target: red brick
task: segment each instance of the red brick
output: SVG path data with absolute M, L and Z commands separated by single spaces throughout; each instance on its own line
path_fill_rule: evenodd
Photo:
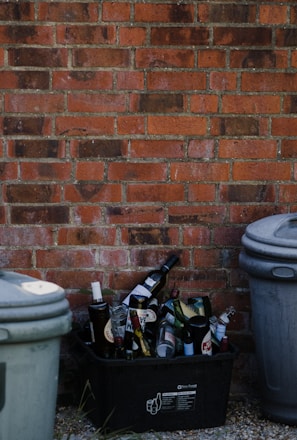
M 279 203 L 283 203 L 288 204 L 296 203 L 296 186 L 295 182 L 290 184 L 279 184 Z M 296 164 L 294 164 L 294 180 L 296 180 L 297 175 Z
M 122 112 L 126 110 L 126 100 L 124 95 L 107 94 L 102 93 L 98 94 L 82 93 L 78 93 L 74 94 L 69 94 L 67 98 L 68 111 L 77 113 L 82 112 L 95 113 L 100 112 L 104 113 L 113 112 Z
M 297 50 L 293 51 L 295 50 L 292 50 L 291 57 L 291 63 L 292 67 L 296 68 L 297 66 Z
M 168 227 L 146 227 L 136 227 L 122 228 L 121 233 L 121 240 L 122 244 L 126 245 L 135 246 L 141 245 L 142 246 L 148 246 L 152 245 L 159 246 L 173 246 L 178 245 L 179 241 L 179 233 L 178 228 Z
M 91 25 L 82 25 L 57 25 L 57 42 L 60 44 L 85 44 L 90 45 L 97 44 L 114 44 L 116 41 L 116 31 L 115 26 L 111 25 L 105 26 Z
M 8 157 L 27 158 L 65 158 L 66 154 L 65 147 L 65 141 L 49 140 L 40 139 L 38 140 L 26 140 L 22 140 L 8 141 Z
M 252 181 L 275 180 L 279 180 L 283 181 L 290 180 L 291 176 L 291 165 L 290 163 L 270 161 L 261 162 L 253 161 L 249 161 L 245 162 L 235 162 L 233 165 L 233 180 L 248 180 Z
M 104 177 L 104 163 L 102 162 L 77 162 L 75 175 L 76 179 L 80 181 L 84 180 L 97 181 L 102 181 Z
M 284 158 L 297 158 L 297 140 L 283 139 L 281 145 L 281 157 Z
M 59 186 L 55 184 L 9 184 L 5 185 L 4 190 L 4 197 L 6 202 L 13 203 L 57 203 L 61 201 L 61 197 L 60 190 Z
M 194 246 L 192 245 L 198 246 L 209 245 L 210 243 L 210 238 L 211 236 L 209 228 L 205 227 L 197 226 L 189 226 L 188 228 L 186 225 L 183 229 L 183 245 L 188 246 Z
M 261 50 L 263 49 L 256 50 L 253 49 L 249 50 L 230 50 L 230 68 L 262 68 L 266 69 L 273 68 L 288 68 L 288 56 L 287 51 L 281 50 Z
M 259 5 L 259 23 L 264 24 L 272 25 L 273 24 L 283 24 L 287 23 L 287 20 L 288 6 L 282 5 Z
M 189 184 L 188 191 L 188 201 L 191 202 L 213 202 L 215 201 L 216 193 L 216 189 L 214 184 L 194 183 L 196 184 Z
M 224 118 L 213 118 L 211 121 L 211 135 L 218 136 L 216 135 L 229 136 L 256 136 L 263 135 L 260 124 L 260 120 L 256 118 L 248 117 L 226 117 Z
M 45 225 L 50 224 L 67 224 L 69 221 L 69 206 L 51 205 L 44 205 L 44 200 L 42 201 L 43 205 L 41 206 L 13 206 L 10 208 L 11 216 L 11 224 L 27 224 L 41 224 Z
M 207 127 L 206 126 L 206 118 L 202 117 L 180 116 L 148 116 L 148 134 L 153 135 L 205 135 Z
M 240 94 L 232 95 L 226 95 L 222 96 L 222 113 L 262 114 L 273 113 L 280 113 L 281 105 L 280 96 L 262 95 L 238 95 Z
M 68 162 L 69 163 L 41 162 L 21 162 L 20 165 L 20 176 L 22 180 L 29 180 L 42 181 L 46 180 L 61 181 L 68 181 L 71 177 L 72 165 Z
M 127 202 L 160 202 L 164 203 L 169 202 L 182 202 L 184 199 L 184 186 L 180 184 L 164 184 L 154 183 L 152 184 L 132 184 L 128 185 L 127 190 Z
M 202 3 L 198 5 L 198 17 L 200 22 L 231 23 L 254 23 L 256 18 L 256 7 L 252 5 L 242 5 L 233 3 L 231 4 L 222 4 L 222 2 L 215 4 L 212 2 L 209 4 Z
M 120 184 L 102 183 L 91 183 L 82 182 L 72 185 L 65 185 L 65 201 L 76 203 L 87 202 L 91 203 L 106 202 L 112 203 L 116 202 L 120 202 L 122 198 L 122 189 Z
M 135 21 L 146 22 L 163 22 L 170 23 L 168 22 L 177 23 L 193 23 L 194 19 L 194 5 L 178 4 L 164 4 L 160 3 L 154 4 L 145 4 L 135 4 Z
M 97 224 L 101 222 L 102 216 L 101 208 L 97 205 L 77 205 L 72 208 L 72 211 L 73 223 L 79 225 L 84 224 Z
M 91 282 L 97 281 L 101 277 L 100 273 L 98 269 L 90 270 L 91 269 L 81 270 L 50 269 L 46 271 L 47 282 L 49 281 L 57 284 L 65 289 L 90 289 Z M 83 308 L 86 310 L 86 307 Z
M 4 65 L 4 49 L 0 48 L 0 66 L 3 67 Z
M 291 117 L 284 118 L 286 117 L 282 117 L 278 118 L 273 118 L 272 120 L 272 124 L 271 131 L 273 136 L 297 136 L 297 119 L 294 117 L 289 118 Z
M 149 223 L 147 224 L 157 223 L 161 224 L 164 223 L 165 217 L 164 207 L 154 206 L 150 206 L 128 205 L 126 206 L 108 206 L 106 209 L 106 220 L 107 224 L 138 224 Z
M 295 114 L 297 113 L 297 100 L 296 95 L 286 95 L 285 97 L 284 95 L 283 105 L 283 109 L 284 113 Z
M 184 157 L 184 151 L 183 142 L 174 140 L 171 141 L 167 140 L 151 140 L 147 139 L 143 140 L 132 139 L 131 142 L 130 153 L 132 158 L 169 158 L 180 158 Z
M 145 44 L 146 38 L 146 28 L 144 27 L 129 27 L 121 26 L 119 30 L 119 37 L 120 45 L 123 46 L 142 46 Z
M 169 45 L 178 46 L 190 46 L 205 45 L 209 45 L 210 36 L 209 29 L 205 27 L 162 27 L 153 27 L 151 30 L 151 44 L 155 46 Z
M 276 45 L 279 47 L 292 47 L 295 49 L 297 42 L 297 35 L 296 28 L 287 28 L 283 29 L 277 29 L 276 32 Z
M 73 66 L 76 67 L 128 67 L 130 64 L 130 53 L 129 49 L 113 48 L 79 48 L 77 49 L 73 49 Z
M 53 71 L 53 79 L 52 81 L 54 90 L 97 90 L 108 90 L 112 89 L 112 73 L 106 71 L 102 72 L 90 71 L 76 71 Z
M 188 151 L 188 155 L 190 158 L 194 158 L 198 159 L 207 158 L 209 159 L 214 157 L 214 155 L 215 143 L 213 139 L 193 139 L 189 141 Z
M 226 51 L 218 49 L 204 49 L 198 51 L 198 67 L 203 68 L 225 68 L 226 66 Z
M 34 247 L 37 243 L 39 247 L 43 246 L 50 246 L 54 244 L 54 234 L 51 228 L 37 226 L 27 227 L 29 226 L 15 228 L 14 226 L 5 226 L 0 228 L 0 234 L 1 246 L 11 246 L 23 247 L 27 246 Z
M 194 51 L 189 49 L 184 49 L 180 50 L 176 49 L 140 48 L 136 50 L 135 59 L 137 68 L 179 68 L 193 68 L 195 60 L 194 57 Z
M 145 120 L 143 116 L 134 115 L 128 116 L 118 116 L 117 121 L 117 128 L 118 134 L 122 135 L 125 134 L 129 135 L 132 134 L 144 134 L 145 130 Z
M 108 167 L 108 180 L 113 181 L 165 181 L 167 172 L 167 163 L 143 162 L 142 163 L 136 162 L 111 162 Z
M 90 249 L 86 250 L 82 249 L 55 249 L 36 250 L 36 268 L 51 268 L 68 269 L 77 268 L 77 269 L 94 267 L 96 263 L 95 260 L 95 251 Z
M 12 21 L 34 21 L 34 4 L 30 2 L 24 1 L 20 3 L 13 2 L 12 0 L 8 2 L 2 2 L 0 10 L 0 20 L 7 21 L 7 20 Z
M 206 163 L 194 162 L 189 163 L 183 162 L 185 163 L 172 163 L 170 172 L 170 176 L 172 181 L 190 181 L 188 182 L 197 181 L 209 182 L 216 181 L 223 181 L 228 180 L 229 176 L 229 163 L 218 163 L 210 162 Z
M 46 93 L 39 94 L 5 94 L 5 112 L 28 113 L 53 113 L 62 112 L 64 109 L 64 98 L 62 94 L 50 94 Z
M 240 203 L 245 203 L 250 202 L 255 203 L 276 202 L 276 190 L 275 185 L 257 184 L 241 184 L 224 184 L 220 185 L 219 192 L 219 196 L 221 201 L 225 203 L 233 202 Z
M 56 118 L 56 135 L 60 136 L 62 135 L 73 136 L 77 136 L 83 134 L 84 136 L 89 135 L 110 135 L 114 134 L 114 118 L 101 116 L 102 117 L 86 116 L 60 116 Z
M 234 205 L 230 206 L 230 221 L 236 224 L 248 224 L 260 219 L 266 217 L 278 214 L 284 213 L 283 207 L 278 204 L 274 203 L 272 204 L 250 205 L 251 204 L 245 205 Z
M 6 181 L 12 180 L 16 180 L 18 177 L 18 168 L 17 163 L 13 162 L 5 162 L 1 161 L 0 164 L 0 178 L 2 182 L 8 180 Z
M 219 103 L 218 96 L 216 95 L 205 94 L 205 95 L 200 94 L 191 95 L 190 107 L 191 111 L 191 112 L 196 113 L 204 114 L 209 113 L 215 113 L 218 111 L 218 107 Z
M 117 80 L 116 81 L 116 89 L 119 90 L 143 90 L 144 86 L 144 76 L 143 72 L 135 71 L 119 71 L 116 75 Z
M 191 224 L 202 224 L 204 223 L 209 226 L 209 224 L 220 224 L 225 222 L 226 218 L 226 207 L 221 205 L 201 205 L 197 206 L 193 205 L 188 205 L 184 206 L 168 206 L 168 219 L 169 223 L 174 224 L 184 225 Z
M 65 2 L 52 2 L 50 3 L 40 2 L 38 6 L 38 19 L 42 21 L 52 22 L 96 22 L 98 18 L 98 5 L 94 3 L 72 2 L 71 3 Z
M 103 21 L 116 21 L 121 22 L 130 21 L 130 4 L 127 2 L 120 3 L 110 2 L 103 2 L 102 7 L 102 17 Z
M 70 144 L 71 152 L 71 156 L 84 159 L 95 158 L 107 158 L 126 157 L 127 155 L 128 144 L 127 140 L 117 139 L 93 139 L 89 140 L 81 140 L 83 141 L 72 140 Z
M 241 245 L 241 236 L 243 235 L 244 229 L 241 227 L 233 226 L 231 227 L 219 226 L 213 229 L 213 238 L 214 242 L 218 245 L 225 246 L 232 246 L 232 247 Z
M 275 92 L 297 92 L 297 73 L 286 73 L 276 72 L 272 73 L 268 72 L 256 72 L 252 73 L 248 72 L 242 72 L 242 83 L 241 87 L 242 91 Z
M 216 46 L 220 46 L 224 45 L 229 46 L 270 46 L 272 42 L 272 29 L 268 27 L 228 27 L 214 27 L 213 44 Z
M 41 68 L 50 67 L 67 67 L 67 50 L 63 48 L 43 48 L 28 47 L 24 48 L 14 48 L 8 49 L 8 59 L 9 65 L 14 66 L 26 66 L 43 67 Z
M 211 72 L 210 75 L 210 89 L 213 90 L 236 90 L 237 86 L 237 77 L 236 73 L 228 72 Z
M 94 227 L 70 227 L 60 228 L 58 232 L 58 245 L 85 246 L 93 245 L 96 246 L 111 246 L 115 245 L 116 236 L 116 232 L 115 228 L 109 227 Z
M 4 250 L 0 250 L 0 267 L 4 269 L 29 268 L 32 266 L 32 251 L 28 250 L 24 250 L 2 249 Z
M 103 267 L 109 268 L 113 268 L 117 269 L 121 267 L 127 266 L 128 262 L 128 251 L 123 249 L 102 249 L 99 253 L 99 265 Z
M 51 135 L 51 119 L 44 117 L 20 117 L 10 116 L 4 118 L 3 123 L 3 133 L 6 135 L 26 135 L 30 136 L 45 135 Z
M 205 268 L 206 267 L 221 267 L 220 249 L 195 248 L 193 254 L 193 263 L 196 268 L 199 267 Z
M 48 90 L 50 78 L 49 77 L 49 72 L 41 71 L 31 71 L 0 71 L 0 84 L 3 89 L 35 89 Z
M 53 45 L 53 30 L 52 26 L 43 26 L 21 25 L 16 25 L 15 23 L 12 25 L 0 25 L 0 44 L 19 44 L 26 45 L 24 44 L 32 45 L 36 44 L 41 45 Z
M 206 86 L 206 77 L 205 73 L 199 72 L 180 72 L 178 76 L 175 72 L 160 72 L 156 71 L 154 72 L 148 72 L 147 81 L 147 86 L 148 90 L 163 90 L 161 91 L 170 90 L 176 91 L 179 90 L 185 90 L 190 91 L 205 90 Z
M 154 113 L 166 113 L 183 112 L 186 106 L 184 102 L 184 98 L 182 94 L 156 93 L 144 93 L 140 94 L 130 94 L 130 100 L 129 111 L 137 113 L 137 112 Z

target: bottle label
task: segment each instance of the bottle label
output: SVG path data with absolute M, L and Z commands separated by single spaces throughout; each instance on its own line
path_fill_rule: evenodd
M 148 277 L 145 279 L 145 284 L 151 287 L 153 287 L 157 282 L 157 280 L 152 279 L 154 278 Z
M 145 309 L 131 309 L 131 308 L 128 310 L 136 310 L 140 323 L 142 331 L 144 331 L 145 327 L 146 320 L 147 314 L 147 310 Z M 130 314 L 129 312 L 127 316 L 126 327 L 126 331 L 133 333 L 134 332 L 130 316 Z
M 204 337 L 201 344 L 201 350 L 202 354 L 211 355 L 212 355 L 212 348 L 211 335 L 211 331 L 209 330 Z
M 137 295 L 144 296 L 148 298 L 150 298 L 152 295 L 150 291 L 143 286 L 139 284 L 127 295 L 127 297 L 122 301 L 125 305 L 129 306 L 130 296 L 133 295 Z

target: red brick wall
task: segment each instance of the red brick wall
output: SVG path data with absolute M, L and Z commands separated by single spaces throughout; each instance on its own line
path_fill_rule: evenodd
M 296 211 L 297 145 L 297 7 L 295 1 L 196 1 L 116 0 L 71 2 L 67 1 L 0 1 L 0 106 L 1 154 L 0 268 L 19 271 L 58 283 L 70 293 L 72 304 L 82 301 L 78 291 L 98 278 L 105 287 L 127 292 L 151 268 L 160 265 L 172 250 L 181 255 L 181 264 L 171 273 L 170 286 L 175 281 L 184 294 L 210 293 L 215 309 L 219 311 L 232 304 L 239 310 L 232 328 L 248 334 L 250 327 L 249 299 L 246 276 L 238 268 L 238 254 L 241 248 L 240 238 L 247 224 L 267 215 Z

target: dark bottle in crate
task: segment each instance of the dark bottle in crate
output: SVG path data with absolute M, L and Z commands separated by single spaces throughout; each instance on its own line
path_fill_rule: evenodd
M 175 356 L 176 343 L 174 329 L 166 320 L 162 320 L 159 326 L 157 339 L 156 346 L 156 353 L 158 357 L 163 358 L 171 358 Z
M 104 330 L 105 326 L 109 319 L 109 306 L 103 299 L 99 281 L 92 284 L 93 303 L 89 305 L 88 309 L 90 321 L 90 326 L 92 338 L 94 349 L 97 355 L 106 358 L 110 358 L 112 354 L 113 349 L 113 345 L 105 339 Z
M 156 269 L 148 273 L 148 274 L 141 284 L 138 284 L 123 301 L 124 304 L 129 305 L 130 295 L 134 294 L 145 296 L 149 298 L 152 296 L 156 296 L 161 290 L 164 286 L 166 282 L 167 276 L 168 273 L 175 264 L 179 261 L 179 257 L 175 255 L 171 255 L 168 259 L 161 267 L 160 269 Z
M 193 339 L 194 347 L 195 354 L 201 354 L 212 355 L 212 348 L 211 333 L 208 319 L 204 316 L 197 316 L 190 318 L 188 324 L 191 335 Z
M 138 315 L 136 310 L 131 308 L 130 313 L 130 317 L 134 334 L 140 346 L 142 354 L 146 357 L 152 356 L 151 355 L 150 346 L 145 338 L 143 333 Z

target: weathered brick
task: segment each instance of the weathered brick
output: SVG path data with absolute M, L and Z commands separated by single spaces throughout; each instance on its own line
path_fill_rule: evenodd
M 119 135 L 144 134 L 145 132 L 145 118 L 142 116 L 134 115 L 128 116 L 118 116 L 117 121 L 117 132 Z
M 204 158 L 208 158 L 209 159 L 214 157 L 214 155 L 215 143 L 213 139 L 193 139 L 189 141 L 188 152 L 188 156 L 194 158 L 200 159 Z
M 0 181 L 11 180 L 16 180 L 18 177 L 18 173 L 17 164 L 12 162 L 2 162 L 1 160 L 0 165 Z
M 254 204 L 254 205 L 249 204 L 245 205 L 234 205 L 230 206 L 230 221 L 236 224 L 248 224 L 265 217 L 283 213 L 285 212 L 283 207 L 279 204 L 273 203 L 274 204 L 258 205 Z
M 294 183 L 290 183 L 288 184 L 280 184 L 279 187 L 279 203 L 286 203 L 284 204 L 296 203 L 296 184 Z M 294 179 L 296 180 L 297 175 L 296 170 L 296 166 L 294 163 Z
M 105 26 L 91 25 L 82 25 L 57 25 L 57 42 L 60 44 L 85 44 L 89 45 L 96 44 L 114 44 L 116 40 L 116 31 L 115 26 L 111 25 Z
M 119 71 L 116 75 L 116 89 L 119 90 L 143 90 L 145 81 L 144 78 L 144 73 L 139 71 Z
M 190 107 L 192 112 L 195 113 L 205 114 L 210 113 L 216 113 L 218 110 L 219 104 L 219 100 L 217 95 L 203 94 L 195 94 L 191 96 Z
M 118 139 L 109 139 L 111 140 L 103 139 L 97 139 L 95 140 L 77 141 L 73 141 L 73 145 L 72 152 L 73 156 L 79 158 L 83 159 L 92 158 L 111 158 L 122 157 L 127 155 L 127 141 Z
M 73 49 L 73 66 L 76 67 L 128 67 L 130 64 L 130 53 L 129 49 L 115 48 L 79 48 L 77 49 Z
M 234 140 L 230 139 L 226 140 L 222 138 L 219 142 L 219 157 L 224 158 L 244 159 L 245 158 L 255 159 L 276 158 L 277 152 L 277 144 L 276 140 L 256 139 L 236 139 Z
M 284 73 L 278 72 L 271 73 L 269 72 L 242 72 L 242 91 L 274 92 L 297 92 L 297 74 L 289 72 Z
M 121 46 L 141 46 L 145 44 L 146 38 L 146 28 L 144 27 L 128 27 L 122 26 L 119 30 L 119 38 Z
M 0 44 L 27 44 L 32 45 L 36 44 L 41 45 L 53 45 L 53 30 L 51 26 L 44 26 L 22 25 L 16 25 L 15 23 L 12 25 L 0 25 Z
M 206 182 L 219 181 L 223 181 L 228 180 L 229 174 L 229 163 L 220 163 L 210 162 L 206 163 L 198 162 L 193 162 L 189 163 L 185 162 L 183 163 L 172 163 L 170 172 L 170 176 L 172 181 L 202 181 Z
M 67 67 L 67 50 L 63 48 L 31 48 L 25 47 L 27 48 L 14 48 L 8 49 L 8 57 L 9 65 L 14 66 L 22 66 L 47 67 Z
M 112 87 L 112 72 L 107 72 L 85 71 L 87 70 L 81 71 L 76 70 L 72 71 L 53 71 L 53 78 L 52 82 L 54 90 L 65 90 L 65 88 L 68 90 L 110 90 Z
M 108 167 L 108 180 L 113 181 L 165 181 L 167 173 L 167 164 L 165 163 L 145 162 L 141 163 L 137 162 L 111 162 Z
M 68 95 L 67 102 L 68 111 L 71 112 L 78 113 L 82 112 L 95 113 L 100 112 L 104 113 L 113 112 L 124 112 L 126 109 L 126 98 L 124 95 L 104 94 L 75 93 L 75 94 Z
M 234 95 L 229 95 L 229 94 L 222 97 L 222 113 L 260 114 L 275 113 L 280 113 L 281 107 L 281 103 L 280 96 L 275 96 L 267 95 L 269 96 L 257 95 L 242 95 L 238 94 Z
M 210 75 L 210 89 L 213 90 L 236 90 L 237 86 L 237 78 L 236 73 L 228 72 L 211 72 Z
M 277 47 L 286 47 L 284 46 L 292 47 L 296 47 L 297 41 L 297 32 L 296 28 L 291 28 L 287 29 L 277 29 L 276 32 L 276 43 Z
M 142 246 L 148 245 L 149 246 L 153 245 L 166 246 L 166 245 L 171 246 L 178 244 L 178 236 L 179 238 L 178 228 L 168 227 L 160 227 L 156 228 L 150 227 L 131 227 L 127 228 L 123 228 L 121 237 L 123 244 L 127 244 L 133 246 L 141 245 Z
M 218 226 L 214 228 L 213 233 L 213 238 L 214 242 L 218 245 L 225 246 L 237 246 L 241 245 L 241 238 L 243 234 L 244 231 L 242 227 L 232 226 L 228 227 L 222 226 Z
M 139 183 L 139 184 L 129 184 L 126 191 L 127 195 L 127 202 L 159 202 L 163 203 L 170 202 L 182 202 L 184 199 L 184 186 L 180 184 L 161 184 L 157 183 L 149 184 L 144 184 Z
M 210 40 L 210 36 L 209 29 L 204 27 L 152 27 L 151 32 L 151 41 L 152 45 L 168 45 L 181 46 L 185 45 L 189 46 L 196 45 L 209 45 Z
M 51 127 L 51 122 L 48 118 L 42 117 L 16 117 L 10 116 L 12 117 L 5 117 L 3 121 L 3 133 L 6 135 L 29 135 L 33 136 L 40 135 L 49 135 Z
M 253 50 L 231 50 L 230 55 L 230 67 L 233 68 L 247 68 L 245 69 L 254 68 L 259 69 L 263 68 L 267 69 L 274 68 L 284 68 L 288 67 L 288 61 L 287 52 L 282 50 Z
M 201 68 L 225 68 L 226 66 L 226 51 L 221 49 L 204 49 L 198 51 L 198 66 Z
M 144 93 L 142 94 L 133 94 L 130 98 L 130 111 L 135 112 L 161 113 L 172 112 L 182 112 L 184 109 L 184 100 L 182 94 L 161 94 L 163 93 L 155 94 L 148 94 Z
M 231 202 L 245 203 L 250 202 L 258 203 L 269 202 L 276 202 L 276 193 L 274 185 L 264 185 L 255 184 L 257 185 L 247 184 L 221 184 L 219 192 L 221 201 L 226 203 Z
M 214 39 L 214 45 L 219 46 L 223 45 L 230 46 L 266 46 L 271 45 L 272 41 L 272 29 L 268 27 L 255 27 L 251 28 L 245 27 L 215 27 L 213 39 Z
M 41 114 L 46 113 L 59 113 L 63 112 L 64 108 L 64 98 L 62 94 L 51 94 L 47 93 L 39 94 L 5 94 L 5 112 L 28 113 L 37 113 Z
M 295 138 L 294 140 L 288 139 L 283 139 L 281 145 L 281 157 L 286 158 L 297 158 L 297 141 Z
M 35 89 L 48 90 L 50 82 L 49 72 L 43 71 L 33 71 L 0 71 L 0 80 L 1 88 L 6 89 Z
M 42 206 L 13 206 L 10 208 L 11 216 L 11 224 L 43 224 L 45 225 L 50 224 L 63 224 L 69 222 L 69 206 L 49 205 L 44 205 L 44 201 Z
M 168 209 L 169 223 L 174 224 L 186 225 L 191 224 L 195 225 L 204 223 L 211 224 L 224 223 L 226 219 L 227 214 L 225 206 L 219 205 L 208 205 L 190 206 L 170 206 Z
M 266 4 L 268 5 L 259 5 L 259 23 L 264 24 L 272 25 L 273 24 L 283 24 L 287 23 L 287 20 L 288 6 L 284 5 L 270 5 Z
M 99 277 L 99 271 L 96 269 L 92 270 L 88 269 L 84 270 L 78 270 L 52 269 L 46 271 L 47 282 L 48 281 L 52 282 L 61 286 L 65 289 L 89 289 L 92 282 L 98 281 Z M 89 297 L 88 302 L 89 304 Z
M 99 253 L 99 262 L 100 266 L 108 268 L 113 268 L 117 270 L 121 267 L 127 266 L 128 260 L 128 251 L 123 249 L 102 249 Z
M 101 208 L 97 205 L 77 205 L 72 208 L 72 213 L 73 223 L 78 225 L 85 224 L 97 224 L 101 222 L 102 216 L 102 212 Z
M 25 158 L 61 158 L 65 157 L 65 141 L 49 140 L 39 139 L 41 140 L 17 140 L 8 142 L 8 154 L 10 157 Z
M 198 4 L 198 18 L 200 22 L 231 23 L 251 23 L 255 22 L 256 14 L 256 6 L 250 5 L 242 5 L 233 3 L 231 4 L 224 4 L 220 3 L 216 4 L 205 4 L 201 3 L 203 4 Z
M 215 201 L 216 193 L 216 189 L 214 184 L 194 183 L 193 184 L 189 184 L 188 191 L 188 201 L 191 202 L 213 202 Z
M 161 72 L 155 71 L 153 72 L 149 72 L 147 78 L 148 78 L 148 82 L 147 86 L 149 90 L 163 90 L 161 91 L 170 90 L 176 91 L 179 90 L 204 90 L 206 86 L 206 77 L 205 73 L 197 72 L 182 72 L 178 75 L 174 72 Z
M 163 224 L 165 216 L 164 208 L 160 206 L 142 206 L 136 205 L 131 206 L 127 205 L 128 206 L 108 206 L 106 209 L 106 220 L 108 224 L 139 224 L 147 223 L 149 224 L 156 223 Z
M 89 3 L 77 2 L 52 2 L 50 3 L 40 2 L 38 6 L 38 19 L 42 21 L 52 22 L 96 22 L 98 18 L 98 4 L 90 2 Z
M 71 185 L 65 185 L 65 200 L 73 203 L 90 202 L 94 203 L 103 202 L 107 202 L 111 203 L 120 202 L 122 199 L 122 189 L 121 184 L 103 183 L 92 183 L 81 182 Z
M 290 114 L 295 113 L 293 114 L 297 113 L 297 99 L 296 95 L 289 95 L 291 96 L 286 95 L 284 98 L 284 105 L 283 103 L 284 112 Z
M 259 121 L 257 118 L 243 117 L 227 117 L 223 118 L 213 118 L 211 122 L 211 135 L 236 136 L 258 136 L 260 133 Z
M 59 186 L 54 184 L 7 184 L 5 190 L 5 200 L 10 203 L 58 203 L 61 199 L 59 188 Z
M 58 232 L 58 241 L 59 245 L 83 246 L 87 245 L 106 246 L 110 246 L 115 245 L 116 236 L 116 232 L 115 228 L 111 227 L 99 227 L 76 227 L 60 228 Z
M 194 6 L 185 4 L 165 4 L 160 3 L 156 4 L 135 4 L 135 21 L 146 22 L 186 23 L 193 23 L 194 19 Z
M 117 21 L 121 22 L 130 21 L 130 10 L 131 6 L 128 2 L 124 2 L 118 3 L 115 8 L 115 6 L 114 2 L 108 3 L 110 2 L 103 2 L 102 7 L 102 17 L 103 21 Z
M 76 269 L 87 268 L 91 268 L 95 266 L 95 251 L 90 249 L 57 249 L 55 248 L 53 249 L 50 248 L 45 250 L 36 250 L 36 268 L 50 268 L 69 269 L 78 268 Z
M 100 162 L 98 164 L 97 160 L 96 162 L 77 162 L 75 176 L 77 180 L 81 181 L 85 180 L 96 181 L 102 181 L 104 177 L 104 163 Z
M 6 2 L 2 2 L 0 10 L 0 21 L 30 21 L 34 20 L 34 4 L 31 2 L 24 1 L 20 3 L 12 1 L 8 1 Z
M 56 119 L 56 134 L 60 136 L 65 135 L 69 136 L 88 135 L 112 135 L 114 132 L 114 118 L 101 116 L 102 117 L 88 116 L 58 116 Z
M 32 252 L 29 250 L 17 250 L 9 249 L 5 248 L 7 249 L 0 249 L 0 267 L 5 269 L 12 268 L 30 268 L 32 264 Z
M 271 131 L 273 136 L 297 136 L 297 119 L 292 117 L 280 117 L 278 118 L 273 118 L 272 120 L 272 124 Z
M 33 247 L 40 246 L 50 246 L 54 244 L 54 237 L 52 229 L 48 227 L 31 227 L 29 226 L 16 228 L 12 226 L 7 226 L 3 227 L 0 227 L 0 236 L 1 246 L 10 246 L 21 247 L 28 246 Z
M 136 50 L 135 60 L 137 69 L 138 68 L 193 68 L 195 60 L 194 55 L 194 51 L 189 49 L 177 50 L 179 49 L 155 49 L 151 48 L 147 49 L 140 48 Z
M 72 168 L 72 164 L 68 162 L 22 162 L 20 165 L 20 176 L 24 181 L 29 180 L 42 181 L 46 180 L 59 181 L 68 181 L 71 177 Z

